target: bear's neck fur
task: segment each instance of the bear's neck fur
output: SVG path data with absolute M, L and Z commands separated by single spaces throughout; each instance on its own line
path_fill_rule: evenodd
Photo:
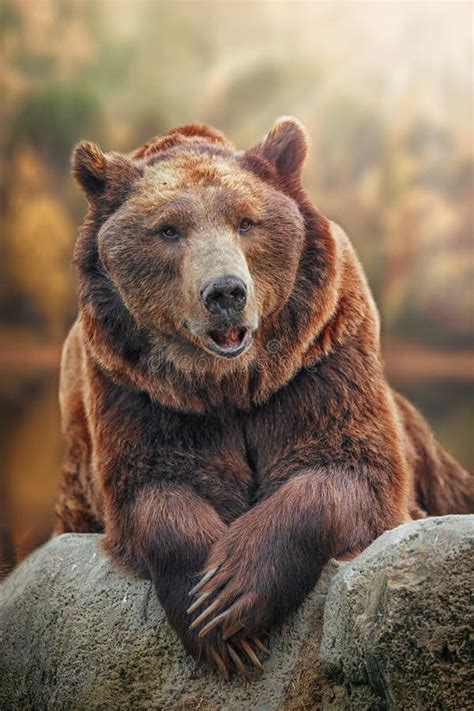
M 356 333 L 365 335 L 358 347 L 378 358 L 379 348 L 378 316 L 361 267 L 346 236 L 338 226 L 331 223 L 313 206 L 300 183 L 282 185 L 264 160 L 250 152 L 238 157 L 242 166 L 278 189 L 282 189 L 296 202 L 305 221 L 305 240 L 293 289 L 288 300 L 277 313 L 261 323 L 253 341 L 254 358 L 241 368 L 237 358 L 234 368 L 226 372 L 212 368 L 203 373 L 192 367 L 198 360 L 199 348 L 189 343 L 188 367 L 183 371 L 164 356 L 169 336 L 159 333 L 151 336 L 134 321 L 124 306 L 101 264 L 98 252 L 97 234 L 110 213 L 100 204 L 91 207 L 76 247 L 75 262 L 78 268 L 80 305 L 79 320 L 88 353 L 111 378 L 125 387 L 143 391 L 165 406 L 182 411 L 202 413 L 225 404 L 244 410 L 263 403 L 276 391 L 290 382 L 302 368 L 316 368 L 319 361 L 345 345 Z M 222 135 L 210 129 L 209 139 L 192 134 L 183 140 L 182 135 L 155 140 L 134 152 L 130 157 L 137 165 L 154 162 L 168 150 L 175 150 L 183 143 L 185 149 L 231 150 Z M 340 283 L 344 283 L 344 293 L 340 292 Z

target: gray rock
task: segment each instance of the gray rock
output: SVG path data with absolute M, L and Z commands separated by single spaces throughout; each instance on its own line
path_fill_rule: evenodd
M 271 656 L 265 663 L 265 672 L 248 683 L 238 677 L 226 684 L 214 672 L 198 666 L 185 652 L 168 624 L 149 583 L 123 574 L 108 562 L 100 551 L 100 536 L 67 534 L 52 540 L 23 562 L 0 587 L 0 710 L 21 710 L 168 709 L 182 711 L 279 711 L 349 709 L 442 709 L 459 711 L 472 708 L 469 686 L 468 635 L 472 618 L 468 606 L 472 569 L 474 517 L 452 516 L 413 523 L 384 534 L 355 560 L 345 564 L 331 560 L 316 588 L 298 612 L 282 627 L 272 631 L 270 639 Z
M 472 633 L 474 629 L 473 597 L 474 569 L 474 516 L 447 516 L 423 520 L 401 526 L 384 534 L 334 577 L 330 585 L 324 615 L 324 634 L 321 647 L 321 658 L 329 664 L 334 680 L 323 701 L 323 708 L 352 709 L 394 709 L 398 711 L 438 709 L 460 711 L 474 708 L 473 659 Z
M 30 709 L 40 710 L 153 709 L 252 711 L 301 708 L 300 699 L 317 699 L 322 696 L 319 654 L 323 609 L 328 581 L 341 564 L 331 562 L 318 586 L 301 609 L 280 629 L 273 632 L 270 640 L 271 656 L 265 663 L 265 673 L 249 683 L 236 677 L 229 684 L 219 679 L 216 673 L 198 665 L 186 654 L 174 632 L 170 629 L 149 583 L 123 574 L 110 564 L 100 552 L 100 536 L 67 534 L 50 541 L 21 564 L 0 587 L 0 707 L 2 711 Z

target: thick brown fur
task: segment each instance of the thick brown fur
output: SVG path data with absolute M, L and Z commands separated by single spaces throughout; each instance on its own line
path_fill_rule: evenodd
M 307 148 L 305 132 L 295 119 L 281 119 L 261 142 L 246 152 L 238 152 L 218 131 L 193 123 L 149 142 L 130 155 L 104 154 L 93 144 L 80 143 L 73 156 L 73 172 L 89 200 L 89 212 L 76 246 L 75 259 L 79 281 L 79 316 L 63 348 L 61 404 L 67 450 L 57 512 L 56 532 L 104 531 L 104 550 L 124 569 L 152 579 L 170 622 L 191 654 L 227 669 L 233 654 L 222 637 L 235 631 L 233 641 L 259 636 L 296 609 L 313 587 L 326 560 L 362 549 L 385 530 L 422 515 L 472 512 L 473 480 L 436 442 L 421 415 L 386 384 L 380 356 L 378 315 L 359 263 L 344 232 L 316 210 L 302 187 L 300 175 Z M 220 323 L 206 311 L 199 295 L 206 280 L 230 271 L 246 282 L 246 309 Z M 207 332 L 217 327 L 249 330 L 254 340 L 235 358 L 222 357 L 206 348 Z M 217 571 L 200 589 L 207 603 L 189 615 L 190 591 L 201 573 L 217 566 Z M 209 603 L 213 607 L 206 620 L 220 622 L 204 637 L 189 625 Z M 162 225 L 178 225 L 179 239 L 166 240 Z M 250 218 L 249 232 L 239 231 L 242 218 Z

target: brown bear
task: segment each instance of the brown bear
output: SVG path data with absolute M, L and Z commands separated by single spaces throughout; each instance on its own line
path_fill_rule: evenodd
M 56 532 L 104 532 L 103 545 L 110 557 L 128 571 L 152 580 L 169 621 L 192 656 L 209 661 L 227 678 L 232 667 L 247 676 L 246 659 L 261 669 L 262 635 L 300 605 L 330 557 L 354 555 L 387 529 L 422 515 L 473 511 L 473 480 L 436 442 L 421 415 L 386 384 L 380 355 L 378 315 L 362 269 L 344 232 L 315 209 L 301 185 L 301 168 L 307 152 L 306 132 L 296 119 L 279 119 L 265 138 L 247 151 L 237 151 L 220 132 L 199 124 L 185 125 L 149 142 L 131 154 L 103 153 L 91 143 L 81 143 L 73 154 L 73 173 L 89 201 L 89 211 L 74 252 L 79 284 L 79 316 L 64 345 L 60 397 L 67 449 L 58 504 Z

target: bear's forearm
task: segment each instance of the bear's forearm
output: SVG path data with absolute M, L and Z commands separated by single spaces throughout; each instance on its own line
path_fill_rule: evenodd
M 267 498 L 262 500 L 230 525 L 223 539 L 240 538 L 248 544 L 253 540 L 259 541 L 259 552 L 267 545 L 267 559 L 275 558 L 274 545 L 279 546 L 281 540 L 285 546 L 301 547 L 303 553 L 307 548 L 311 557 L 324 558 L 341 555 L 351 549 L 363 547 L 389 527 L 396 525 L 404 518 L 402 505 L 393 500 L 393 485 L 375 472 L 361 466 L 358 470 L 344 471 L 337 467 L 308 469 L 294 476 Z
M 116 509 L 122 530 L 118 538 L 112 537 L 106 525 L 105 547 L 114 558 L 119 554 L 123 563 L 124 541 L 129 555 L 139 556 L 142 573 L 152 580 L 158 598 L 165 611 L 168 621 L 180 637 L 185 648 L 197 659 L 207 658 L 209 662 L 214 663 L 218 652 L 221 665 L 226 657 L 226 650 L 218 636 L 201 640 L 196 633 L 189 629 L 187 610 L 192 603 L 189 592 L 198 581 L 212 544 L 224 533 L 227 527 L 212 506 L 188 486 L 163 484 L 148 486 L 139 491 L 125 514 Z M 118 519 L 110 530 L 117 531 Z
M 227 528 L 213 507 L 193 491 L 190 487 L 167 484 L 143 487 L 128 506 L 125 513 L 119 506 L 109 505 L 104 541 L 104 547 L 116 561 L 155 580 L 168 576 L 185 575 L 190 579 L 202 569 L 211 546 Z M 134 557 L 131 565 L 127 565 L 130 557 Z
M 344 553 L 353 548 L 363 547 L 384 530 L 395 523 L 399 512 L 391 511 L 392 505 L 377 487 L 372 476 L 358 472 L 342 472 L 335 467 L 332 471 L 325 469 L 309 469 L 294 476 L 269 497 L 263 500 L 232 525 L 243 534 L 245 530 L 260 540 L 275 544 L 281 540 L 283 545 L 301 548 L 301 552 L 316 558 L 318 562 Z
M 211 611 L 203 616 L 202 623 L 213 626 L 215 619 L 222 627 L 223 635 L 240 624 L 248 634 L 261 634 L 273 624 L 281 621 L 301 604 L 304 598 L 313 588 L 325 563 L 331 558 L 364 548 L 383 531 L 403 521 L 403 511 L 388 500 L 389 492 L 376 472 L 366 471 L 311 469 L 294 476 L 275 492 L 232 523 L 227 530 L 212 547 L 206 565 L 206 570 L 218 569 L 211 579 L 201 587 L 200 593 Z

